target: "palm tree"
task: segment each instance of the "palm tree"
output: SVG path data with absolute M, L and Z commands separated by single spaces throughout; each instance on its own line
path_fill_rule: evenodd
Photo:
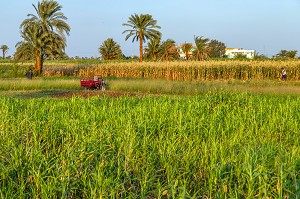
M 193 49 L 193 45 L 190 43 L 185 43 L 181 45 L 181 48 L 183 52 L 185 55 L 186 60 L 190 60 L 188 59 L 191 58 L 191 53 Z
M 112 38 L 109 38 L 103 42 L 99 48 L 99 51 L 102 56 L 102 59 L 107 60 L 111 60 L 118 59 L 122 58 L 123 53 L 122 53 L 120 45 L 115 42 Z
M 30 18 L 23 20 L 20 26 L 21 31 L 21 35 L 24 41 L 20 42 L 16 45 L 17 49 L 16 56 L 17 59 L 22 59 L 26 58 L 35 59 L 35 67 L 39 76 L 42 72 L 43 62 L 48 56 L 54 58 L 63 54 L 66 46 L 66 42 L 65 33 L 69 36 L 70 29 L 69 25 L 64 21 L 68 19 L 60 11 L 62 7 L 56 1 L 50 0 L 42 0 L 42 2 L 38 2 L 38 6 L 33 5 L 37 15 L 31 14 L 26 15 Z
M 67 19 L 62 12 L 60 12 L 62 8 L 63 7 L 56 2 L 57 1 L 51 0 L 42 0 L 42 2 L 38 2 L 38 7 L 33 4 L 32 4 L 35 10 L 37 15 L 31 14 L 26 15 L 30 18 L 24 20 L 21 24 L 20 27 L 26 30 L 27 27 L 31 26 L 31 24 L 38 24 L 41 26 L 42 30 L 48 33 L 51 32 L 57 32 L 62 38 L 66 37 L 64 35 L 65 32 L 68 36 L 70 31 L 70 26 L 65 22 Z
M 157 21 L 153 19 L 151 15 L 147 14 L 143 14 L 137 15 L 139 14 L 135 14 L 130 16 L 128 22 L 121 25 L 126 26 L 133 28 L 128 30 L 124 30 L 122 34 L 127 33 L 125 40 L 127 41 L 132 35 L 133 37 L 132 42 L 137 41 L 139 41 L 140 61 L 140 62 L 143 61 L 143 42 L 145 42 L 147 38 L 148 39 L 156 39 L 161 37 L 161 33 L 155 29 L 160 29 L 160 26 L 156 25 Z
M 45 41 L 45 56 L 49 58 L 50 59 L 54 59 L 52 60 L 59 58 L 65 57 L 66 54 L 64 50 L 66 46 L 66 42 L 65 38 L 63 38 L 58 34 L 54 32 L 52 32 L 47 38 Z
M 160 47 L 160 43 L 161 39 L 159 38 L 155 38 L 157 39 L 151 39 L 148 43 L 146 48 L 145 49 L 145 57 L 151 59 L 155 61 L 156 60 L 157 60 L 159 53 Z
M 42 71 L 43 67 L 43 61 L 48 57 L 55 57 L 59 56 L 63 53 L 61 49 L 63 49 L 65 44 L 64 40 L 57 34 L 53 32 L 50 34 L 43 32 L 38 24 L 33 24 L 27 28 L 26 31 L 21 31 L 21 36 L 24 40 L 16 44 L 16 52 L 14 56 L 16 60 L 30 60 L 35 59 L 35 68 L 38 75 L 40 75 Z
M 1 45 L 0 49 L 2 49 L 3 59 L 5 59 L 5 55 L 8 49 L 9 49 L 7 45 Z
M 165 40 L 167 41 L 162 42 L 160 49 L 159 56 L 162 61 L 169 61 L 180 58 L 179 57 L 179 54 L 177 50 L 177 48 L 175 44 L 175 41 L 171 39 Z
M 196 46 L 195 56 L 198 61 L 202 61 L 205 60 L 203 59 L 208 57 L 208 53 L 210 52 L 210 49 L 208 45 L 209 40 L 208 38 L 204 38 L 201 36 L 202 37 L 195 36 L 194 39 Z
M 38 72 L 42 69 L 38 68 L 43 64 L 39 63 L 42 61 L 42 53 L 44 46 L 44 40 L 47 36 L 47 34 L 40 31 L 40 27 L 36 24 L 36 25 L 33 24 L 26 29 L 26 31 L 21 31 L 21 36 L 24 40 L 25 41 L 18 42 L 16 45 L 16 52 L 14 56 L 16 60 L 28 60 L 35 59 L 35 67 Z
M 281 58 L 295 58 L 297 53 L 297 50 L 290 50 L 292 51 L 285 50 L 281 50 L 277 55 L 276 53 L 276 57 Z

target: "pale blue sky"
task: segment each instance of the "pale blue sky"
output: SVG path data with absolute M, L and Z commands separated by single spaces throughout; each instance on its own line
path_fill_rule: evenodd
M 179 45 L 185 42 L 193 43 L 193 39 L 194 35 L 218 40 L 225 43 L 227 47 L 240 47 L 246 49 L 256 50 L 260 54 L 265 54 L 270 57 L 276 54 L 281 50 L 297 50 L 300 57 L 300 0 L 182 0 L 94 0 L 57 0 L 58 3 L 63 6 L 62 12 L 68 17 L 68 22 L 71 27 L 70 35 L 67 39 L 67 46 L 66 51 L 69 56 L 97 57 L 99 54 L 98 49 L 102 42 L 108 38 L 112 38 L 121 45 L 123 53 L 127 56 L 138 55 L 138 42 L 131 43 L 131 39 L 125 41 L 125 35 L 121 33 L 128 28 L 121 25 L 133 14 L 151 14 L 161 27 L 161 31 L 163 35 L 162 40 L 173 39 Z M 32 4 L 37 4 L 38 0 L 0 0 L 0 17 L 2 22 L 0 28 L 0 45 L 5 44 L 9 46 L 8 55 L 12 55 L 15 51 L 15 44 L 21 40 L 19 26 L 29 13 L 36 14 Z

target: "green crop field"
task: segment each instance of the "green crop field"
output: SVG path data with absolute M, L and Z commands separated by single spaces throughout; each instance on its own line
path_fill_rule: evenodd
M 51 62 L 45 63 L 45 75 L 28 80 L 23 75 L 33 64 L 29 62 L 20 64 L 1 62 L 0 98 L 0 198 L 170 198 L 283 198 L 300 198 L 300 113 L 299 60 L 289 61 L 238 61 L 202 62 L 138 63 L 122 62 L 94 63 Z M 103 76 L 108 86 L 108 91 L 83 91 L 78 80 L 83 77 L 90 77 L 94 75 Z M 281 65 L 286 65 L 288 73 L 288 81 L 279 81 Z M 72 94 L 87 96 L 97 96 L 88 98 L 76 97 Z M 130 94 L 119 96 L 118 92 L 124 92 Z
M 77 97 L 63 99 L 41 98 L 22 99 L 9 97 L 0 97 L 0 198 L 299 198 L 300 192 L 300 98 L 296 96 L 274 96 L 218 91 L 195 96 L 127 97 L 114 98 L 104 97 L 83 98 Z

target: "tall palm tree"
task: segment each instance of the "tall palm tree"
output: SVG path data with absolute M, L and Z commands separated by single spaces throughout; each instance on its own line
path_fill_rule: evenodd
M 209 40 L 208 38 L 203 38 L 203 36 L 199 37 L 198 36 L 196 37 L 195 35 L 194 39 L 196 47 L 195 56 L 195 57 L 198 61 L 202 61 L 206 58 L 208 57 L 208 53 L 210 52 L 210 48 L 208 44 Z
M 130 16 L 128 22 L 121 25 L 126 26 L 127 26 L 131 28 L 131 29 L 123 31 L 123 33 L 121 34 L 127 33 L 125 40 L 129 40 L 127 39 L 133 36 L 132 42 L 137 41 L 139 41 L 140 61 L 140 62 L 143 61 L 143 42 L 145 42 L 147 38 L 148 39 L 156 39 L 161 37 L 161 33 L 157 30 L 155 29 L 160 29 L 160 26 L 157 25 L 157 21 L 153 19 L 151 15 L 147 14 L 143 14 L 137 15 L 139 14 L 135 14 Z
M 37 15 L 32 14 L 28 14 L 28 18 L 23 21 L 20 26 L 21 31 L 21 35 L 24 41 L 20 42 L 16 45 L 17 48 L 16 57 L 20 59 L 23 58 L 30 58 L 34 57 L 35 61 L 35 67 L 39 76 L 42 72 L 43 62 L 47 57 L 56 57 L 62 54 L 64 54 L 64 50 L 66 46 L 66 39 L 65 34 L 69 35 L 70 29 L 69 25 L 65 22 L 67 19 L 61 11 L 62 7 L 56 1 L 52 0 L 42 0 L 42 2 L 38 2 L 37 6 L 33 5 Z
M 9 49 L 7 45 L 1 45 L 0 49 L 2 50 L 3 58 L 4 59 L 5 59 L 5 55 L 8 49 Z
M 62 48 L 64 48 L 64 40 L 57 34 L 51 31 L 51 34 L 41 31 L 39 24 L 33 24 L 27 28 L 26 31 L 21 31 L 21 36 L 23 39 L 23 41 L 16 43 L 16 52 L 14 56 L 16 60 L 28 60 L 35 59 L 35 68 L 38 75 L 40 75 L 42 71 L 43 67 L 43 62 L 46 58 L 51 56 L 54 57 L 62 54 Z
M 45 41 L 45 51 L 44 49 L 45 54 L 44 56 L 50 59 L 55 59 L 64 57 L 66 55 L 64 50 L 66 46 L 66 42 L 65 38 L 62 37 L 58 34 L 54 32 L 51 32 L 51 34 L 48 34 L 48 36 L 46 40 Z
M 52 0 L 42 0 L 42 2 L 38 2 L 38 5 L 36 6 L 32 4 L 35 10 L 37 15 L 31 14 L 26 15 L 30 18 L 24 20 L 21 24 L 20 27 L 26 30 L 27 27 L 31 26 L 31 24 L 38 24 L 41 26 L 42 30 L 49 33 L 50 32 L 56 32 L 63 38 L 64 38 L 64 34 L 65 32 L 68 36 L 70 31 L 70 26 L 66 23 L 67 17 L 66 18 L 62 12 L 61 13 L 62 6 L 57 3 L 56 1 Z
M 112 38 L 109 38 L 103 42 L 99 48 L 99 51 L 102 56 L 102 59 L 107 60 L 111 60 L 118 59 L 122 58 L 123 53 L 122 53 L 120 45 L 115 42 Z
M 156 60 L 157 60 L 159 54 L 160 48 L 160 43 L 161 39 L 159 38 L 155 38 L 157 39 L 151 39 L 148 43 L 146 48 L 145 49 L 145 57 L 146 57 L 155 61 Z
M 162 42 L 160 49 L 159 56 L 162 61 L 169 61 L 180 58 L 179 57 L 179 54 L 177 50 L 177 48 L 175 44 L 175 41 L 171 39 L 167 39 L 166 41 Z
M 183 52 L 185 55 L 186 60 L 189 60 L 191 58 L 192 48 L 193 50 L 193 45 L 190 43 L 185 43 L 181 45 L 181 48 Z
M 42 53 L 44 46 L 45 42 L 44 41 L 46 37 L 47 39 L 47 34 L 40 31 L 40 27 L 36 24 L 33 24 L 27 28 L 26 31 L 21 31 L 21 36 L 24 40 L 16 44 L 16 52 L 14 56 L 16 60 L 28 60 L 35 59 L 35 67 L 37 71 L 41 71 L 40 67 L 42 66 L 41 61 L 42 63 Z

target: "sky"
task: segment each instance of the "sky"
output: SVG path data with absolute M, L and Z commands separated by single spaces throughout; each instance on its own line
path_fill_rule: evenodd
M 254 50 L 259 54 L 263 54 L 270 57 L 280 52 L 280 50 L 298 50 L 297 57 L 300 57 L 300 0 L 104 0 L 56 0 L 63 8 L 61 10 L 68 19 L 67 22 L 71 28 L 70 36 L 67 39 L 67 44 L 66 53 L 71 57 L 77 56 L 84 57 L 100 57 L 98 49 L 105 39 L 111 38 L 119 44 L 125 56 L 139 55 L 139 46 L 138 42 L 132 42 L 131 38 L 125 41 L 126 34 L 121 33 L 129 27 L 121 25 L 127 22 L 130 16 L 134 14 L 149 14 L 157 21 L 157 25 L 161 26 L 162 40 L 172 39 L 179 45 L 185 43 L 194 43 L 194 36 L 202 36 L 206 38 L 213 39 L 223 42 L 228 47 Z M 9 48 L 7 55 L 13 55 L 15 52 L 15 46 L 17 42 L 22 41 L 19 27 L 23 20 L 27 18 L 27 14 L 36 14 L 32 4 L 37 5 L 38 0 L 0 0 L 0 17 L 2 22 L 0 28 L 0 45 L 7 45 Z

